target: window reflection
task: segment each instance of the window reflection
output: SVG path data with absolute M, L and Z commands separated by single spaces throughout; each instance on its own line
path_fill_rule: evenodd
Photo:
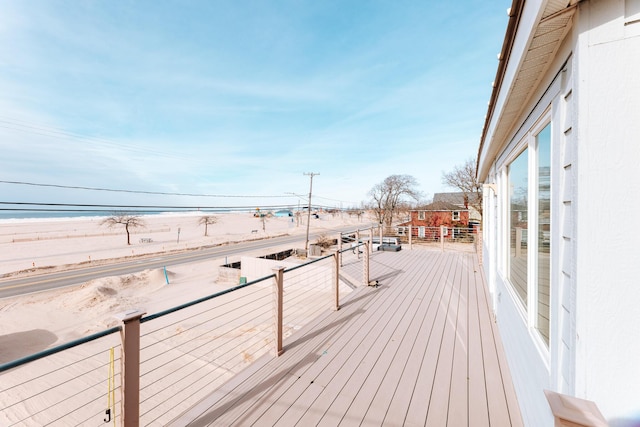
M 509 228 L 510 233 L 509 278 L 511 283 L 525 308 L 527 307 L 527 272 L 528 228 L 528 151 L 524 150 L 508 167 L 509 193 L 509 217 L 510 221 Z
M 551 209 L 550 191 L 551 187 L 550 170 L 551 163 L 550 146 L 550 123 L 536 136 L 538 160 L 538 197 L 537 204 L 538 220 L 538 251 L 537 256 L 538 260 L 537 273 L 538 284 L 537 289 L 537 306 L 536 327 L 548 346 L 549 343 L 549 307 L 550 285 L 550 255 L 551 231 L 550 227 Z

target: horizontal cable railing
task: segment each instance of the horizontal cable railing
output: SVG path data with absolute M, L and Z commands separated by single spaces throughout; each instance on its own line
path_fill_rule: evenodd
M 326 311 L 331 307 L 332 299 L 332 280 L 335 275 L 335 263 L 333 255 L 315 260 L 310 263 L 304 264 L 304 268 L 292 268 L 284 270 L 284 283 L 283 338 L 286 338 L 301 328 L 312 319 L 318 316 L 321 312 Z
M 302 264 L 276 267 L 280 262 L 268 264 L 273 273 L 158 313 L 147 315 L 134 311 L 123 313 L 123 325 L 7 363 L 0 365 L 0 425 L 130 425 L 158 425 L 181 414 L 262 355 L 282 353 L 282 339 L 291 335 L 324 311 L 339 308 L 339 301 L 356 287 L 368 283 L 368 254 L 370 246 L 358 239 L 330 254 Z M 131 382 L 132 374 L 137 381 Z
M 113 423 L 114 407 L 120 404 L 120 339 L 119 335 L 120 327 L 115 327 L 11 362 L 0 365 L 0 425 L 7 426 L 36 425 L 40 426 L 53 425 L 73 426 L 78 425 L 104 425 L 106 419 Z
M 216 294 L 216 298 L 203 301 L 184 312 L 170 312 L 163 318 L 155 317 L 151 323 L 143 319 L 140 355 L 140 421 L 142 425 L 161 424 L 161 419 L 171 419 L 209 394 L 252 361 L 269 351 L 273 334 L 271 301 L 273 292 L 270 286 L 261 286 L 272 282 L 274 276 L 268 276 L 235 288 L 233 293 L 227 292 Z
M 468 245 L 470 250 L 475 250 L 477 238 L 478 229 L 473 227 L 453 227 L 439 226 L 435 227 L 419 226 L 397 226 L 397 233 L 403 244 L 418 244 L 436 247 L 440 247 L 443 251 L 447 248 L 453 248 L 460 249 Z

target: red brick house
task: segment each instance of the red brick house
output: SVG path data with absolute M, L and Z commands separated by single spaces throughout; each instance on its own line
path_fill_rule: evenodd
M 410 211 L 410 221 L 398 225 L 398 234 L 406 235 L 408 226 L 412 225 L 412 235 L 421 238 L 433 238 L 440 233 L 439 227 L 444 225 L 448 229 L 445 237 L 451 237 L 452 229 L 461 227 L 465 228 L 469 227 L 469 210 L 446 202 L 435 202 Z

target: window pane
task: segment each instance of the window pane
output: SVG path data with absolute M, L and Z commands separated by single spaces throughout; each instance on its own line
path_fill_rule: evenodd
M 550 185 L 550 169 L 551 164 L 550 147 L 550 125 L 548 125 L 536 136 L 538 159 L 538 240 L 538 259 L 537 274 L 538 278 L 537 295 L 537 299 L 538 303 L 536 321 L 536 327 L 540 332 L 547 345 L 549 344 L 549 306 L 550 284 L 550 220 L 551 216 Z
M 528 239 L 528 154 L 526 149 L 509 166 L 509 194 L 510 202 L 509 207 L 510 211 L 509 213 L 510 225 L 509 223 L 510 237 L 509 278 L 511 283 L 525 308 L 527 307 L 527 251 L 528 247 L 527 243 Z

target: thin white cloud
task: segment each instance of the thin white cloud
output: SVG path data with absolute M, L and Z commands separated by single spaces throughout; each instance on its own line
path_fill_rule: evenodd
M 351 10 L 347 4 L 291 2 L 285 9 L 257 1 L 250 9 L 246 4 L 110 3 L 49 3 L 5 2 L 0 5 L 0 14 L 8 18 L 0 23 L 0 115 L 82 136 L 69 138 L 3 129 L 0 121 L 0 148 L 11 153 L 0 161 L 2 173 L 14 176 L 45 177 L 66 182 L 111 182 L 142 188 L 205 188 L 217 191 L 304 192 L 307 183 L 302 172 L 319 171 L 318 190 L 327 198 L 363 200 L 372 185 L 394 173 L 412 173 L 429 194 L 439 190 L 441 170 L 447 170 L 475 154 L 495 66 L 495 55 L 484 54 L 499 49 L 503 28 L 495 23 L 506 23 L 501 7 L 479 3 L 445 5 L 403 1 L 392 5 L 368 3 Z M 485 12 L 495 8 L 496 17 Z M 490 38 L 497 40 L 486 50 Z M 486 9 L 477 17 L 475 9 Z

